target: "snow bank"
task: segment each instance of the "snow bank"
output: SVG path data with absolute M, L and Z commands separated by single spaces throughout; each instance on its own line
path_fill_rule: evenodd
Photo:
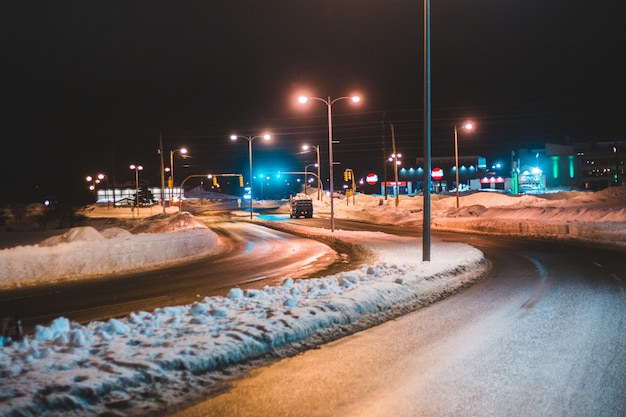
M 484 272 L 485 266 L 481 252 L 466 245 L 436 242 L 433 246 L 434 258 L 455 259 L 454 264 L 447 261 L 422 264 L 419 239 L 397 238 L 378 233 L 343 233 L 338 236 L 368 247 L 380 255 L 379 262 L 333 276 L 303 280 L 286 279 L 281 285 L 255 290 L 232 289 L 227 297 L 209 297 L 190 305 L 160 308 L 150 312 L 137 312 L 124 319 L 113 319 L 83 326 L 60 317 L 48 326 L 38 326 L 33 336 L 0 349 L 0 416 L 77 416 L 116 413 L 130 415 L 140 410 L 143 415 L 162 413 L 163 404 L 174 403 L 182 392 L 192 392 L 197 385 L 207 386 L 223 379 L 222 368 L 263 356 L 291 354 L 375 324 L 434 301 L 472 282 Z
M 456 198 L 452 195 L 432 195 L 432 230 L 464 232 L 469 231 L 477 233 L 547 239 L 589 244 L 600 244 L 620 250 L 626 249 L 626 186 L 609 188 L 598 192 L 563 192 L 550 194 L 514 196 L 500 193 L 482 192 L 464 195 L 460 199 L 460 207 L 456 209 Z M 423 220 L 423 198 L 419 196 L 412 197 L 401 196 L 397 207 L 393 197 L 357 195 L 353 205 L 353 198 L 336 201 L 334 206 L 336 218 L 395 225 L 410 224 L 420 224 Z M 323 201 L 314 200 L 317 213 L 329 213 L 329 203 L 327 198 Z
M 165 413 L 163 408 L 180 400 L 181 394 L 212 386 L 228 377 L 222 370 L 234 364 L 248 363 L 256 358 L 291 354 L 364 328 L 437 300 L 470 284 L 484 272 L 486 267 L 481 252 L 464 244 L 432 242 L 433 262 L 421 263 L 421 245 L 418 239 L 394 237 L 379 233 L 347 232 L 338 230 L 332 237 L 365 246 L 378 255 L 378 260 L 355 270 L 331 276 L 304 280 L 287 279 L 280 285 L 257 290 L 233 289 L 227 297 L 208 297 L 191 305 L 162 308 L 149 312 L 137 312 L 126 318 L 92 323 L 84 326 L 60 317 L 48 326 L 38 326 L 34 336 L 0 348 L 0 416 L 156 415 Z M 473 198 L 463 197 L 460 209 L 452 205 L 455 199 L 433 198 L 435 224 L 463 229 L 484 227 L 487 233 L 501 233 L 509 228 L 511 234 L 570 235 L 579 238 L 625 240 L 622 234 L 626 187 L 595 194 L 567 195 L 568 204 L 554 198 L 538 199 L 532 196 L 513 197 L 496 194 L 480 194 Z M 344 201 L 335 205 L 337 216 L 389 223 L 421 220 L 420 198 L 402 198 L 397 208 L 393 199 L 358 197 L 356 206 L 348 206 Z M 27 248 L 34 251 L 72 246 L 75 254 L 102 242 L 141 241 L 141 234 L 130 236 L 114 231 L 97 236 L 90 230 L 74 231 L 74 237 L 88 235 L 92 240 L 73 241 L 70 236 L 56 246 Z M 201 233 L 203 246 L 216 237 L 196 229 L 187 230 L 184 219 L 179 225 L 183 230 L 168 236 L 168 244 L 188 232 Z M 307 234 L 330 235 L 326 230 L 303 227 Z M 328 209 L 327 201 L 315 201 L 318 213 Z M 513 206 L 519 211 L 517 217 L 507 214 Z M 584 215 L 597 221 L 580 221 Z M 161 239 L 157 235 L 146 233 L 152 239 Z M 155 227 L 149 222 L 145 230 Z
M 124 229 L 112 228 L 99 232 L 93 227 L 76 227 L 62 235 L 49 238 L 34 246 L 21 246 L 0 250 L 0 287 L 35 285 L 43 280 L 50 281 L 98 276 L 117 272 L 151 269 L 171 263 L 184 261 L 216 253 L 222 249 L 216 234 L 190 215 L 186 214 L 172 217 L 157 228 L 153 225 L 144 227 L 152 233 L 132 234 Z

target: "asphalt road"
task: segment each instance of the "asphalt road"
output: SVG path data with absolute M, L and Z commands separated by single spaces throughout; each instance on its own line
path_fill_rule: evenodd
M 80 323 L 126 316 L 130 313 L 143 310 L 150 311 L 158 307 L 187 304 L 206 296 L 225 295 L 232 287 L 258 288 L 279 282 L 288 276 L 295 278 L 309 276 L 323 270 L 331 271 L 348 268 L 331 248 L 321 243 L 255 225 L 221 221 L 211 224 L 211 228 L 219 234 L 222 241 L 228 248 L 227 252 L 197 261 L 157 270 L 92 279 L 82 280 L 0 291 L 0 317 L 16 317 L 20 319 L 25 333 L 31 333 L 36 324 L 47 325 L 56 317 L 65 317 Z
M 435 233 L 433 237 L 466 242 L 482 250 L 491 264 L 489 275 L 467 290 L 414 313 L 254 371 L 224 388 L 221 393 L 179 413 L 175 417 L 212 416 L 452 416 L 625 416 L 626 412 L 626 272 L 623 254 L 596 248 L 582 248 L 550 243 L 470 235 Z M 338 221 L 337 227 L 366 229 L 371 226 Z

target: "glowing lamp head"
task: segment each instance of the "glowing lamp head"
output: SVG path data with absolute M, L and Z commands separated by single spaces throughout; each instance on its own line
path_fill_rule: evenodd
M 308 101 L 308 97 L 302 96 L 301 95 L 298 99 L 299 103 L 303 104 L 307 102 Z
M 360 102 L 361 99 L 360 96 L 352 96 L 351 99 L 354 103 Z
M 263 137 L 264 140 L 269 140 L 271 138 L 270 134 L 264 134 Z
M 465 129 L 469 131 L 473 129 L 473 127 L 472 123 L 466 123 L 464 126 Z

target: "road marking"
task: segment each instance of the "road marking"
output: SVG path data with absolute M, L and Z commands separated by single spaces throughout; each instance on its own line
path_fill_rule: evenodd
M 254 278 L 244 281 L 240 282 L 243 283 L 248 283 L 263 280 L 267 278 L 267 276 L 262 276 L 260 277 Z
M 547 292 L 550 286 L 548 282 L 548 273 L 544 266 L 537 260 L 529 256 L 525 255 L 521 255 L 521 256 L 533 263 L 537 269 L 541 280 L 540 286 L 535 291 L 530 298 L 527 299 L 521 306 L 521 308 L 526 309 L 530 309 L 534 307 L 539 301 Z

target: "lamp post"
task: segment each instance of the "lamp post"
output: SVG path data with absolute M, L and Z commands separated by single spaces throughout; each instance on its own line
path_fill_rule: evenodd
M 316 97 L 308 97 L 302 96 L 298 99 L 301 104 L 305 103 L 309 100 L 315 100 L 320 101 L 327 105 L 328 123 L 329 160 L 329 165 L 330 195 L 331 217 L 330 215 L 331 232 L 334 232 L 334 181 L 333 170 L 334 166 L 333 155 L 332 122 L 332 105 L 338 101 L 343 100 L 350 100 L 356 103 L 360 101 L 360 96 L 349 96 L 339 97 L 332 100 L 330 96 L 328 96 L 327 100 Z
M 187 149 L 183 147 L 183 148 L 172 150 L 170 150 L 170 172 L 169 184 L 171 192 L 170 197 L 171 200 L 173 200 L 174 192 L 174 152 L 178 152 L 182 155 L 186 155 L 187 153 Z
M 319 165 L 316 163 L 314 164 L 306 164 L 304 170 L 305 174 L 304 175 L 304 191 L 306 195 L 306 190 L 308 171 L 308 167 L 318 167 L 319 169 Z
M 136 201 L 135 203 L 137 211 L 137 215 L 139 215 L 138 211 L 139 207 L 139 200 L 138 179 L 138 174 L 140 170 L 143 170 L 143 166 L 139 165 L 131 164 L 130 169 L 135 171 L 136 194 Z
M 395 192 L 395 206 L 397 207 L 399 204 L 399 187 L 398 168 L 401 164 L 400 158 L 402 157 L 402 154 L 398 153 L 393 153 L 388 159 L 388 161 L 393 163 L 394 167 Z
M 90 183 L 89 189 L 94 192 L 94 195 L 96 199 L 96 204 L 97 202 L 97 192 L 96 185 L 102 182 L 102 180 L 107 179 L 105 191 L 105 198 L 107 201 L 107 208 L 110 208 L 107 191 L 108 191 L 108 179 L 105 174 L 99 173 L 96 177 L 88 176 L 86 177 L 86 181 Z
M 620 185 L 619 180 L 619 159 L 617 151 L 617 142 L 616 145 L 612 147 L 613 152 L 615 157 L 616 171 L 614 178 L 615 178 L 615 185 L 619 186 Z
M 456 125 L 454 127 L 454 134 L 455 156 L 455 165 L 456 187 L 456 208 L 459 208 L 459 168 L 458 145 L 458 129 Z M 473 126 L 471 123 L 466 123 L 463 127 L 468 131 L 472 130 Z
M 97 200 L 97 194 L 96 185 L 100 183 L 105 177 L 105 175 L 101 173 L 100 172 L 97 176 L 93 177 L 89 175 L 86 177 L 86 181 L 90 183 L 89 189 L 94 192 L 94 194 Z
M 253 187 L 253 180 L 252 182 L 253 174 L 252 151 L 252 143 L 254 139 L 261 138 L 265 140 L 269 140 L 271 136 L 267 134 L 255 136 L 242 136 L 234 134 L 230 136 L 230 139 L 234 141 L 240 138 L 248 140 L 249 160 L 249 172 L 250 194 L 250 219 L 254 218 L 253 217 L 253 195 L 252 191 Z
M 423 190 L 423 215 L 422 258 L 423 262 L 430 262 L 431 246 L 431 200 L 430 189 L 431 167 L 431 89 L 431 55 L 430 28 L 431 24 L 430 13 L 430 0 L 424 0 L 424 35 L 423 39 L 424 43 L 424 95 L 423 99 L 424 117 L 424 159 Z
M 303 144 L 302 149 L 306 151 L 310 148 L 311 148 L 315 149 L 316 153 L 317 163 L 316 165 L 317 169 L 317 178 L 318 198 L 317 196 L 318 202 L 320 199 L 321 189 L 323 186 L 320 182 L 321 173 L 320 170 L 321 166 L 320 163 L 320 148 L 319 146 L 311 145 L 304 145 Z
M 392 140 L 392 154 L 388 161 L 394 161 L 394 168 L 395 190 L 395 205 L 397 210 L 399 203 L 399 194 L 398 173 L 398 166 L 402 163 L 398 160 L 402 155 L 396 152 L 395 137 L 395 132 L 393 123 L 391 124 Z M 386 183 L 385 188 L 386 190 Z

